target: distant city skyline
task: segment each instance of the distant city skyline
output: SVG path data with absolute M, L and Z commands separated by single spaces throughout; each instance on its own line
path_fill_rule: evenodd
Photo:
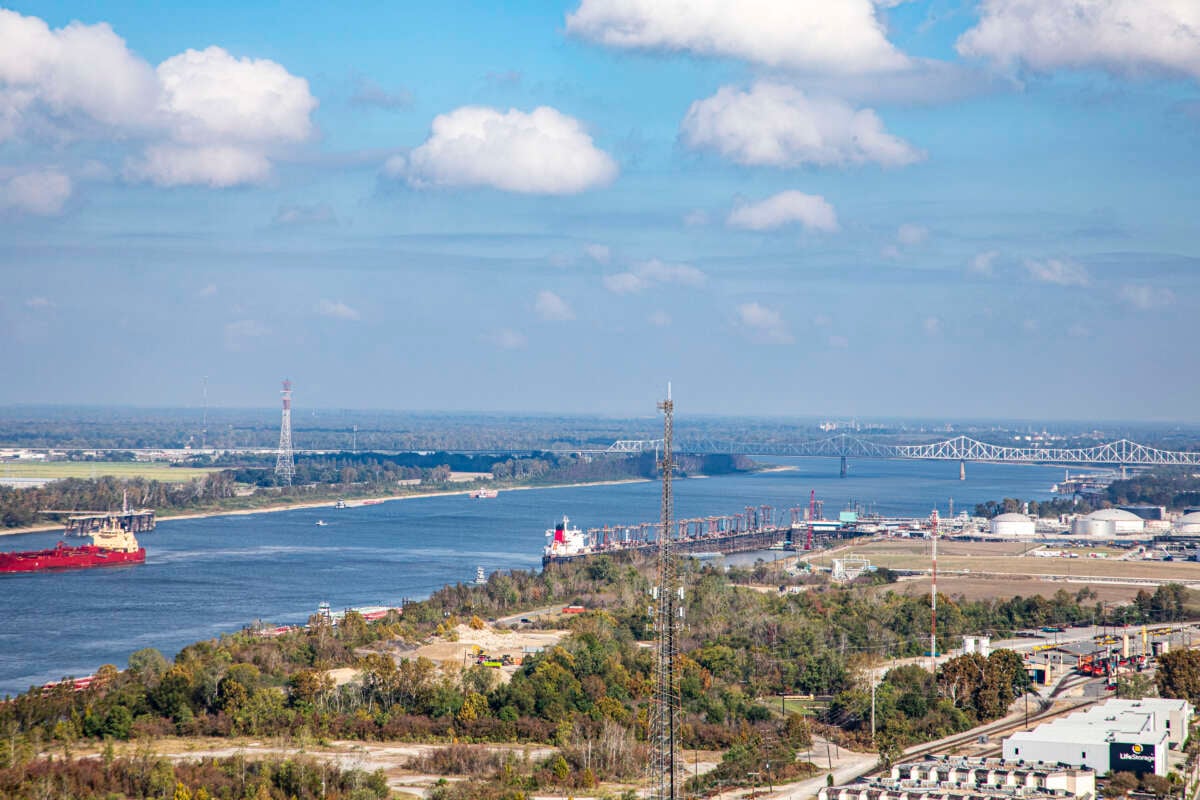
M 204 375 L 210 407 L 271 408 L 283 377 L 295 381 L 297 407 L 647 416 L 672 380 L 681 420 L 690 414 L 820 418 L 1197 421 L 1200 253 L 1195 224 L 1200 203 L 1200 5 L 1119 0 L 566 0 L 275 9 L 220 0 L 197 7 L 45 0 L 0 7 L 0 335 L 5 341 L 0 404 L 201 406 Z

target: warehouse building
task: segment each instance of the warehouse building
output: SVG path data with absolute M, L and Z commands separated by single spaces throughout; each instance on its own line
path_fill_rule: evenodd
M 1172 747 L 1179 747 L 1186 735 L 1194 710 L 1186 701 L 1152 698 L 1135 701 L 1112 700 L 1095 707 L 1008 737 L 1002 745 L 1005 760 L 1036 764 L 1054 764 L 1089 768 L 1102 775 L 1112 771 L 1147 772 L 1165 776 L 1167 770 L 1167 752 Z

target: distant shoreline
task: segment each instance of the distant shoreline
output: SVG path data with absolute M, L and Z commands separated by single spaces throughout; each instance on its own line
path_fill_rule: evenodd
M 273 505 L 252 509 L 237 509 L 196 512 L 165 516 L 157 516 L 157 525 L 173 521 L 229 516 L 240 516 L 318 508 L 334 508 L 338 499 L 326 499 L 307 503 Z M 469 494 L 477 488 L 423 492 L 348 500 L 344 501 L 347 508 L 380 504 L 385 502 Z M 498 490 L 502 493 L 507 492 L 625 484 L 651 482 L 648 478 L 629 478 L 603 481 L 542 485 L 513 486 Z M 0 529 L 0 536 L 62 531 L 63 525 L 40 525 L 21 528 Z

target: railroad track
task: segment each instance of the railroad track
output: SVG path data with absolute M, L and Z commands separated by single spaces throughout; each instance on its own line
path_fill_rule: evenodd
M 988 739 L 1025 729 L 1027 725 L 1026 719 L 1023 717 L 1016 720 L 1003 720 L 975 728 L 967 732 L 905 750 L 904 757 L 906 759 L 935 754 L 954 749 L 964 744 L 977 744 L 980 736 L 986 735 Z M 1065 706 L 1055 707 L 1055 701 L 1065 692 L 1094 680 L 1086 676 L 1072 676 L 1063 680 L 1048 699 L 1040 701 L 1038 711 L 1028 716 L 1028 724 L 1032 725 L 1071 713 L 1083 707 L 1096 703 L 1100 698 L 1082 699 Z M 1000 750 L 997 746 L 987 748 L 986 753 Z

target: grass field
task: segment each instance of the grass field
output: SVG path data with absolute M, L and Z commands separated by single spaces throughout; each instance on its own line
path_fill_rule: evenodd
M 173 467 L 161 462 L 144 463 L 138 462 L 78 462 L 61 461 L 57 462 L 0 462 L 0 478 L 42 478 L 51 480 L 69 478 L 93 478 L 107 476 L 126 478 L 140 477 L 166 482 L 181 482 L 205 475 L 217 469 Z

